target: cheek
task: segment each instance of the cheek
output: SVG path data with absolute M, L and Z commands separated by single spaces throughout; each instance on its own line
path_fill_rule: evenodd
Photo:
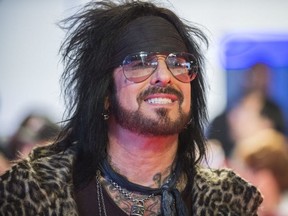
M 190 86 L 186 88 L 183 91 L 184 100 L 182 106 L 183 111 L 188 112 L 190 111 L 191 103 L 191 90 Z
M 116 94 L 116 96 L 118 99 L 118 101 L 121 105 L 122 106 L 127 109 L 135 109 L 138 107 L 137 98 L 137 93 L 136 84 L 135 84 L 131 82 L 127 81 L 122 72 L 123 71 L 119 71 L 115 70 L 114 73 L 114 82 Z
M 120 104 L 127 109 L 132 110 L 134 110 L 138 108 L 139 104 L 137 102 L 137 92 L 135 90 L 127 88 L 122 88 L 121 90 L 120 88 L 116 95 Z

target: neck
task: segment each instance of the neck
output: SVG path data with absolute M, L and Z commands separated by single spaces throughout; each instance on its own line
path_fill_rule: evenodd
M 160 187 L 166 180 L 169 177 L 176 154 L 178 143 L 178 135 L 167 136 L 163 137 L 159 136 L 142 136 L 123 129 L 119 130 L 109 130 L 109 141 L 108 148 L 109 162 L 115 171 L 124 176 L 131 182 L 144 186 L 155 188 Z

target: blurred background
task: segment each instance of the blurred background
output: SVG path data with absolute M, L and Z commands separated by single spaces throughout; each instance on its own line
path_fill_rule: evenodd
M 274 174 L 272 167 L 280 167 L 280 161 L 277 166 L 255 167 L 256 160 L 251 159 L 256 155 L 258 159 L 272 156 L 257 156 L 256 152 L 269 149 L 263 140 L 272 140 L 270 147 L 284 144 L 284 149 L 287 147 L 288 97 L 288 1 L 284 0 L 269 1 L 257 0 L 244 0 L 240 1 L 220 0 L 215 1 L 205 0 L 162 0 L 162 4 L 174 10 L 177 14 L 201 28 L 208 35 L 210 42 L 209 50 L 204 50 L 207 59 L 206 72 L 207 70 L 209 124 L 206 133 L 212 155 L 208 162 L 210 166 L 229 166 L 250 179 L 252 175 L 242 170 L 269 170 Z M 57 25 L 59 21 L 73 13 L 79 5 L 89 2 L 86 0 L 0 0 L 0 129 L 1 147 L 5 155 L 11 160 L 19 158 L 19 151 L 22 157 L 28 154 L 35 142 L 40 143 L 45 143 L 56 135 L 60 128 L 57 122 L 61 121 L 64 110 L 64 105 L 59 83 L 59 79 L 63 69 L 58 51 L 65 34 Z M 270 130 L 271 137 L 260 138 L 260 132 Z M 251 149 L 252 143 L 258 143 L 252 152 L 246 149 Z M 288 163 L 287 155 L 283 155 L 283 164 Z M 0 156 L 0 168 L 6 166 L 5 161 L 1 162 Z M 281 187 L 281 191 L 287 191 L 286 186 Z M 275 133 L 283 138 L 275 139 Z M 280 194 L 276 200 L 279 205 Z M 255 184 L 263 184 L 254 180 Z M 283 149 L 279 152 L 287 152 Z M 258 134 L 257 138 L 252 136 Z M 269 153 L 275 151 L 270 149 Z

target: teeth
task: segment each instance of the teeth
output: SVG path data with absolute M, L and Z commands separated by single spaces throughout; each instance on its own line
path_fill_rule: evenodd
M 151 104 L 168 104 L 172 103 L 172 100 L 167 98 L 150 98 L 152 99 L 148 99 L 147 102 Z

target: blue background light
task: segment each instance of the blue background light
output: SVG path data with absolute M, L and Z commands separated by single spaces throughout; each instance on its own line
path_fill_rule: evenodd
M 223 51 L 222 62 L 226 71 L 227 103 L 227 109 L 231 108 L 243 94 L 243 83 L 248 82 L 246 74 L 250 67 L 257 63 L 265 63 L 271 70 L 269 86 L 268 87 L 268 94 L 281 108 L 285 115 L 288 124 L 288 48 L 288 34 L 234 34 L 226 36 L 223 43 Z

